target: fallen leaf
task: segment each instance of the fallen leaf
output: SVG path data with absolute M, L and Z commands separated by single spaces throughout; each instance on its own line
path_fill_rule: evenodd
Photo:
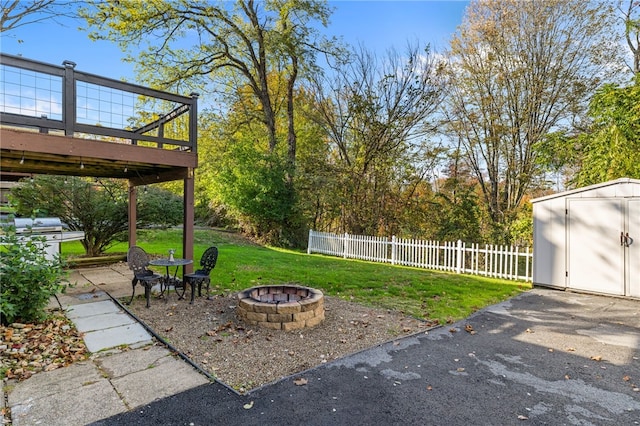
M 470 333 L 474 331 L 473 327 L 469 324 L 465 325 L 465 331 L 469 332 Z
M 465 368 L 460 367 L 459 369 L 458 367 L 456 371 L 459 372 L 464 372 L 465 370 Z
M 570 347 L 565 349 L 565 350 L 569 352 L 572 352 L 576 350 L 575 348 Z
M 594 356 L 590 356 L 592 357 L 589 359 L 596 361 L 600 361 L 602 360 L 602 356 L 598 355 Z
M 568 374 L 563 377 L 567 380 L 571 379 L 570 378 L 570 377 Z
M 527 420 L 530 419 L 526 416 L 522 415 L 518 415 L 518 419 L 521 420 Z
M 432 386 L 430 385 L 428 385 L 426 389 L 430 391 L 433 390 Z
M 243 405 L 243 408 L 246 409 L 251 409 L 253 407 L 254 401 L 252 401 L 248 403 Z
M 298 378 L 300 379 L 295 379 L 294 382 L 295 385 L 300 386 L 306 385 L 308 382 L 308 380 L 304 378 Z
M 629 381 L 631 379 L 630 376 L 626 375 L 628 376 L 624 376 L 623 379 L 625 381 Z
M 527 333 L 534 333 L 534 331 L 528 328 L 524 331 Z
M 451 328 L 450 327 L 449 332 L 454 333 L 458 332 L 457 331 L 457 329 L 455 328 Z

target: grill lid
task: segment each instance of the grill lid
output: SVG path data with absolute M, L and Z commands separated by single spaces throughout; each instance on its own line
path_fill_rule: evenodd
M 59 217 L 49 217 L 47 218 L 38 218 L 34 219 L 28 218 L 14 218 L 14 224 L 16 229 L 16 233 L 23 233 L 30 232 L 35 233 L 58 232 L 62 232 L 62 223 Z

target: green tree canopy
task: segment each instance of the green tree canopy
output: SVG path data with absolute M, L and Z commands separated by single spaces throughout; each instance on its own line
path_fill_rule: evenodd
M 624 87 L 613 84 L 608 84 L 599 89 L 590 103 L 589 113 L 592 123 L 588 131 L 573 139 L 569 139 L 568 143 L 579 147 L 580 151 L 579 155 L 580 167 L 573 181 L 573 185 L 580 186 L 598 183 L 613 179 L 624 177 L 636 178 L 640 179 L 640 74 L 634 79 L 634 84 Z
M 454 140 L 458 140 L 481 188 L 484 204 L 495 232 L 492 239 L 498 243 L 509 239 L 509 222 L 515 219 L 523 199 L 538 175 L 535 146 L 551 132 L 571 128 L 584 114 L 590 97 L 605 78 L 624 69 L 620 45 L 611 42 L 611 29 L 614 24 L 613 5 L 605 2 L 585 2 L 581 0 L 501 0 L 477 0 L 470 3 L 464 20 L 451 43 L 451 88 L 446 110 L 449 133 Z

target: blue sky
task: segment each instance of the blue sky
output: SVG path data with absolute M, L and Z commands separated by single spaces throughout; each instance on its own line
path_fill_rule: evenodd
M 353 44 L 362 44 L 366 47 L 382 53 L 393 46 L 401 51 L 406 45 L 407 41 L 429 43 L 438 51 L 446 48 L 450 37 L 462 21 L 467 1 L 446 0 L 436 1 L 359 1 L 355 0 L 330 2 L 336 9 L 332 16 L 330 27 L 324 30 L 327 35 L 342 37 L 344 41 Z M 125 78 L 130 81 L 134 81 L 133 65 L 122 63 L 120 59 L 124 56 L 116 45 L 108 42 L 93 42 L 88 39 L 86 32 L 78 31 L 78 22 L 67 22 L 66 26 L 51 22 L 31 24 L 1 35 L 0 50 L 4 53 L 23 56 L 27 58 L 60 66 L 65 59 L 75 62 L 78 70 L 116 79 Z

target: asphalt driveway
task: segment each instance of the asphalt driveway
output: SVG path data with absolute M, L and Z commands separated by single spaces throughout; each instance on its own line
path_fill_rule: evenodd
M 585 425 L 640 425 L 640 301 L 536 288 L 508 301 L 482 310 L 463 321 L 389 343 L 290 377 L 240 396 L 218 383 L 207 384 L 99 422 L 95 425 L 336 425 L 510 425 L 514 424 Z

